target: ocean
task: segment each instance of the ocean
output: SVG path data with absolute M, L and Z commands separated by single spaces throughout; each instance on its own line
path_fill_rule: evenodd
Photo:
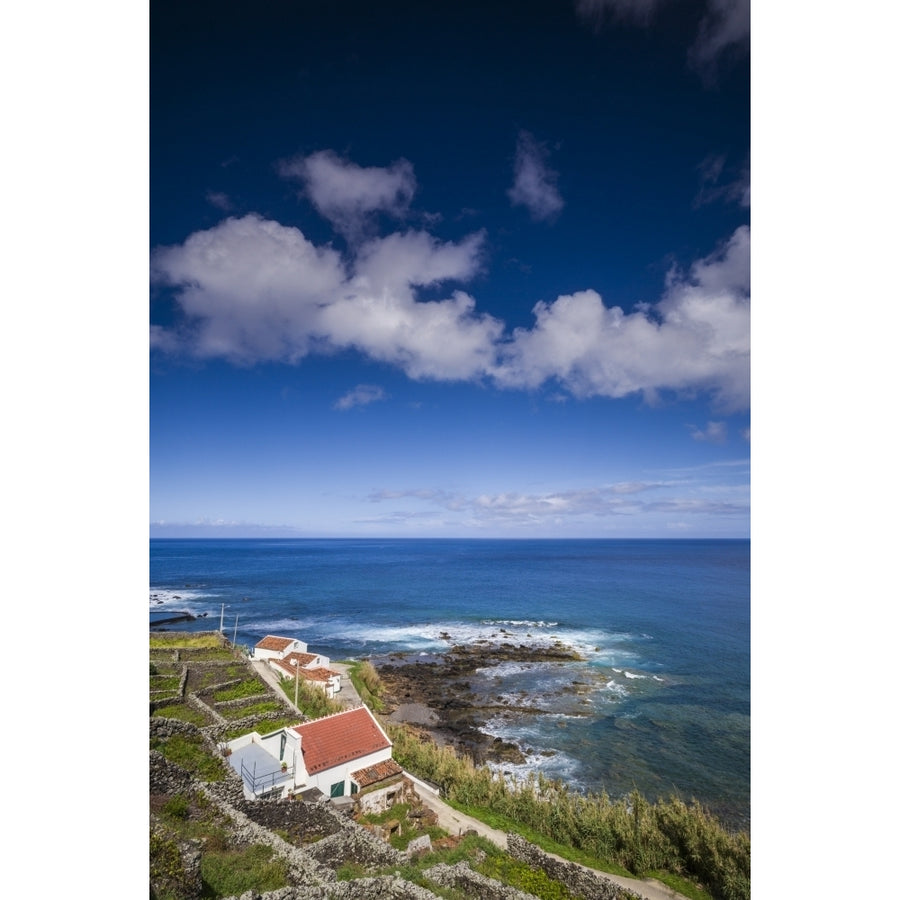
M 163 626 L 175 630 L 223 629 L 228 637 L 250 647 L 267 634 L 297 637 L 335 661 L 403 651 L 425 655 L 482 639 L 540 646 L 558 640 L 578 650 L 582 663 L 507 663 L 481 672 L 471 688 L 508 706 L 485 725 L 486 733 L 518 744 L 527 762 L 510 768 L 518 776 L 539 771 L 576 789 L 621 796 L 636 788 L 651 799 L 676 795 L 703 803 L 731 827 L 750 828 L 750 542 L 746 540 L 676 540 L 306 539 L 150 540 L 150 621 L 182 609 L 202 618 Z

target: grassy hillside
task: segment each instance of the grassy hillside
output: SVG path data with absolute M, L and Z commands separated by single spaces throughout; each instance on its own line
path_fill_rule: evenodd
M 216 744 L 253 730 L 265 733 L 298 721 L 286 699 L 260 679 L 249 662 L 218 633 L 184 634 L 165 632 L 150 635 L 150 717 L 180 723 L 151 735 L 150 749 L 162 754 L 170 771 L 184 776 L 179 789 L 151 792 L 151 888 L 156 900 L 186 900 L 191 897 L 226 898 L 250 890 L 264 892 L 297 882 L 286 860 L 268 842 L 251 841 L 234 830 L 206 790 L 227 784 L 229 774 Z M 636 792 L 627 798 L 586 797 L 539 777 L 514 786 L 408 727 L 388 725 L 395 757 L 409 772 L 442 785 L 442 796 L 452 805 L 498 829 L 519 834 L 548 851 L 601 871 L 659 878 L 684 895 L 699 900 L 746 900 L 749 896 L 749 835 L 732 835 L 698 805 L 674 800 L 652 805 Z M 391 822 L 386 850 L 404 851 L 413 837 L 430 836 L 432 850 L 421 858 L 407 859 L 354 858 L 352 852 L 329 862 L 338 879 L 386 878 L 399 871 L 402 879 L 446 898 L 471 896 L 471 888 L 437 884 L 426 875 L 436 864 L 467 862 L 471 870 L 542 898 L 579 897 L 542 870 L 516 860 L 483 839 L 472 835 L 461 840 L 441 831 L 418 810 L 400 806 L 383 817 Z M 272 831 L 289 845 L 315 852 L 331 826 L 296 824 L 314 812 L 295 802 L 292 823 Z M 365 662 L 350 667 L 355 687 L 372 709 L 380 709 L 378 674 Z M 302 684 L 298 705 L 311 719 L 331 710 L 318 689 Z M 365 817 L 360 823 L 373 832 L 384 827 L 384 822 Z M 255 804 L 258 808 L 292 806 L 288 801 Z M 284 682 L 283 691 L 293 701 L 295 684 Z

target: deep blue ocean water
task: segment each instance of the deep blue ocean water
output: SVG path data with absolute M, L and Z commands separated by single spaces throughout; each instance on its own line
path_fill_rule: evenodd
M 218 629 L 224 603 L 224 630 L 238 643 L 251 646 L 268 633 L 295 637 L 336 661 L 404 650 L 425 655 L 457 643 L 489 638 L 538 644 L 558 639 L 577 648 L 584 663 L 523 665 L 509 663 L 484 672 L 474 688 L 516 707 L 527 705 L 540 711 L 530 716 L 500 714 L 485 727 L 489 733 L 518 743 L 529 759 L 519 775 L 532 768 L 578 788 L 620 796 L 635 787 L 651 798 L 673 794 L 697 798 L 733 826 L 750 827 L 750 542 L 745 540 L 154 540 L 150 542 L 150 612 L 184 608 L 207 617 L 168 628 Z

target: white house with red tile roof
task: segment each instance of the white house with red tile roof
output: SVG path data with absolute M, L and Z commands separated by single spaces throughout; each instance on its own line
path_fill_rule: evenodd
M 341 689 L 341 674 L 328 668 L 329 659 L 318 654 L 304 653 L 291 653 L 282 659 L 269 659 L 266 664 L 281 677 L 300 678 L 322 689 L 331 700 Z
M 392 743 L 368 708 L 364 706 L 344 711 L 262 736 L 255 732 L 226 743 L 228 762 L 242 778 L 245 796 L 250 800 L 265 796 L 280 796 L 315 788 L 330 799 L 354 794 L 382 783 L 394 784 L 404 772 L 392 758 Z
M 275 658 L 281 659 L 291 653 L 306 653 L 308 648 L 306 643 L 296 639 L 271 635 L 267 635 L 253 647 L 253 657 L 260 661 Z

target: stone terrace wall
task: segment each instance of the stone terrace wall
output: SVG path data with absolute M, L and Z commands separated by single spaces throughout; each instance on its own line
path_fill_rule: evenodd
M 624 900 L 631 897 L 637 900 L 646 900 L 640 895 L 630 892 L 609 879 L 578 864 L 557 859 L 549 855 L 520 836 L 512 833 L 507 833 L 508 852 L 513 858 L 544 871 L 550 878 L 564 883 L 571 892 L 584 900 Z
M 489 878 L 471 869 L 467 862 L 461 862 L 452 866 L 445 864 L 439 864 L 422 873 L 431 881 L 443 887 L 454 888 L 464 891 L 467 896 L 484 900 L 536 900 L 534 895 L 523 892 L 513 887 Z
M 397 876 L 382 876 L 337 882 L 323 886 L 286 888 L 262 894 L 249 891 L 237 898 L 228 898 L 228 900 L 441 900 L 434 893 L 411 882 L 406 881 Z

